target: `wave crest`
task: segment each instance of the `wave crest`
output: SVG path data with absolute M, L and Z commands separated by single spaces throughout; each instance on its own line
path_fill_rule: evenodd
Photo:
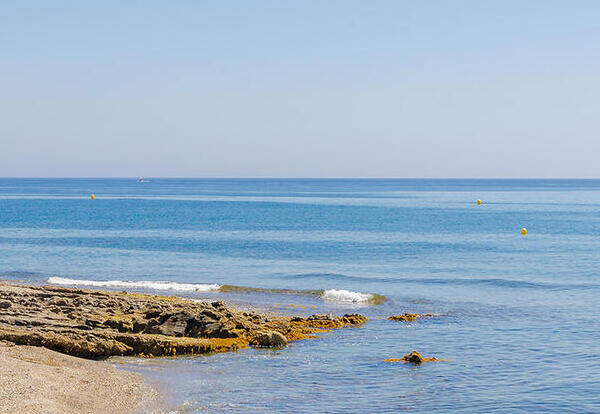
M 327 289 L 329 290 L 324 290 L 321 296 L 324 300 L 335 302 L 346 303 L 369 303 L 375 296 L 372 294 L 350 291 L 341 289 L 340 290 L 334 289 Z
M 128 288 L 136 288 L 158 290 L 167 290 L 187 292 L 205 292 L 218 291 L 221 286 L 217 284 L 195 284 L 161 281 L 122 281 L 118 280 L 110 281 L 85 280 L 79 279 L 73 279 L 57 277 L 48 277 L 48 282 L 53 284 L 64 285 L 90 286 L 99 287 Z
M 281 289 L 259 288 L 246 287 L 229 285 L 209 284 L 199 284 L 183 283 L 164 281 L 126 281 L 116 280 L 108 281 L 96 280 L 74 279 L 59 277 L 49 277 L 47 281 L 52 284 L 62 285 L 116 288 L 143 289 L 165 291 L 190 292 L 255 293 L 285 294 L 315 296 L 320 298 L 325 301 L 347 304 L 365 304 L 376 305 L 382 303 L 386 300 L 385 296 L 375 294 L 356 292 L 342 289 L 310 290 Z

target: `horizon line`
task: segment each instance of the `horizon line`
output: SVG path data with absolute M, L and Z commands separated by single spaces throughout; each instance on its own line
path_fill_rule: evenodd
M 149 176 L 52 176 L 0 176 L 0 179 L 100 179 L 194 179 L 217 180 L 256 180 L 260 179 L 265 180 L 599 180 L 600 177 L 302 177 L 284 176 L 280 177 L 272 176 L 255 176 L 249 177 L 229 176 Z

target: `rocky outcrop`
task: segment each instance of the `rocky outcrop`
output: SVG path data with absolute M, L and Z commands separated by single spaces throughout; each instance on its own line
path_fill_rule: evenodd
M 132 355 L 155 356 L 233 351 L 250 346 L 271 347 L 283 347 L 290 341 L 313 337 L 316 333 L 347 326 L 357 326 L 368 320 L 363 315 L 353 314 L 340 317 L 329 315 L 314 315 L 306 318 L 298 317 L 269 316 L 254 312 L 236 310 L 219 301 L 193 301 L 175 297 L 122 292 L 97 291 L 47 286 L 29 286 L 0 283 L 0 339 L 19 344 L 42 346 L 72 355 L 89 358 L 99 358 L 115 355 Z
M 434 357 L 430 358 L 423 357 L 415 350 L 410 353 L 405 355 L 401 358 L 395 358 L 385 359 L 384 362 L 403 362 L 418 365 L 422 364 L 424 362 L 443 361 Z
M 347 314 L 341 317 L 337 317 L 329 314 L 316 314 L 305 318 L 299 317 L 295 317 L 291 319 L 292 324 L 296 326 L 308 326 L 314 328 L 318 328 L 333 329 L 342 327 L 348 325 L 360 325 L 368 320 L 365 316 L 358 314 Z
M 430 317 L 434 317 L 439 315 L 429 313 L 425 314 L 408 313 L 404 313 L 404 314 L 397 315 L 393 315 L 387 318 L 388 320 L 397 321 L 407 322 L 411 322 L 417 319 L 417 318 Z

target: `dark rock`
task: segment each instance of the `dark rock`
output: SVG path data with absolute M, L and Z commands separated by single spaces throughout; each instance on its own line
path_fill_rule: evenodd
M 162 314 L 162 310 L 158 309 L 151 309 L 146 311 L 145 316 L 148 319 L 155 318 L 161 315 Z
M 12 306 L 11 302 L 7 300 L 2 300 L 4 301 L 0 301 L 0 309 L 7 309 L 11 307 Z
M 103 322 L 104 325 L 117 330 L 120 332 L 132 332 L 133 330 L 133 324 L 131 320 L 113 319 L 109 319 Z
M 411 353 L 405 355 L 402 359 L 406 361 L 415 364 L 421 364 L 424 360 L 422 356 L 416 351 L 412 351 Z
M 184 336 L 188 324 L 188 320 L 193 319 L 191 315 L 185 312 L 180 313 L 168 315 L 165 319 L 163 315 L 159 320 L 160 324 L 155 327 L 157 333 L 164 335 L 177 336 Z
M 357 313 L 352 313 L 354 314 L 347 314 L 343 315 L 342 320 L 343 322 L 347 324 L 356 325 L 361 324 L 367 321 L 366 317 L 362 315 Z
M 202 331 L 203 336 L 217 336 L 218 333 L 223 329 L 223 325 L 220 323 L 211 323 L 204 326 L 203 333 Z
M 445 360 L 432 357 L 422 357 L 417 351 L 413 351 L 410 353 L 405 355 L 401 358 L 391 358 L 382 360 L 385 362 L 391 362 L 393 363 L 398 362 L 409 363 L 417 365 L 423 364 L 421 363 L 426 362 L 432 362 L 445 361 Z
M 261 347 L 282 347 L 288 344 L 287 338 L 282 334 L 276 331 L 260 331 L 256 333 L 255 340 L 257 345 Z
M 211 310 L 207 309 L 202 312 L 202 315 L 209 318 L 213 320 L 217 320 L 220 319 L 220 315 L 219 315 L 215 312 Z
M 133 320 L 133 328 L 132 326 L 133 333 L 139 333 L 144 331 L 147 327 L 147 323 L 143 322 L 144 321 Z
M 334 317 L 330 314 L 314 314 L 305 319 L 310 320 L 321 320 L 330 321 L 334 319 Z
M 97 327 L 103 324 L 102 323 L 100 320 L 94 319 L 87 319 L 85 322 L 86 325 L 93 327 Z

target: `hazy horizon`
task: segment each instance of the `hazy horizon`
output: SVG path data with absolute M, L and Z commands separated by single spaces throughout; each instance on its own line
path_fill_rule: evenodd
M 485 181 L 524 181 L 529 180 L 533 181 L 537 180 L 544 181 L 599 181 L 600 177 L 588 177 L 584 178 L 578 177 L 324 177 L 294 177 L 256 176 L 238 177 L 214 176 L 212 177 L 192 176 L 93 176 L 83 177 L 85 176 L 0 176 L 0 179 L 29 180 L 44 179 L 87 180 L 117 179 L 136 180 L 140 178 L 146 179 L 183 180 L 422 180 L 426 181 L 445 180 L 451 181 L 455 180 L 470 181 L 468 180 Z
M 191 2 L 122 2 L 21 1 L 0 5 L 0 177 L 43 178 L 108 178 L 131 177 L 200 178 L 600 178 L 599 71 L 600 3 L 547 1 L 488 3 L 470 1 L 453 4 L 437 1 L 417 4 L 388 1 L 365 2 L 347 1 L 284 3 L 267 1 L 206 4 Z

